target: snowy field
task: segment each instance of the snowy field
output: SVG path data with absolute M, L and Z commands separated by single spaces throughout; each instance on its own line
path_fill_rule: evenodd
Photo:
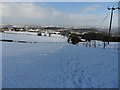
M 32 42 L 38 42 L 36 43 L 28 43 L 6 42 L 2 42 L 3 57 L 2 58 L 2 80 L 3 78 L 2 83 L 3 88 L 117 88 L 118 86 L 118 43 L 109 43 L 111 44 L 106 46 L 108 47 L 105 49 L 102 48 L 103 42 L 102 44 L 99 40 L 97 43 L 97 47 L 96 48 L 92 47 L 87 47 L 82 44 L 84 43 L 81 43 L 77 46 L 66 43 L 66 39 L 62 36 L 58 35 L 54 35 L 50 37 L 46 37 L 44 36 L 40 37 L 35 34 L 36 33 L 29 35 L 24 33 L 24 34 L 15 33 L 13 34 L 4 33 L 2 37 L 2 39 L 6 39 L 15 40 L 19 41 L 20 40 Z
M 52 34 L 50 38 L 47 34 L 47 36 L 43 36 L 45 35 L 42 33 L 42 37 L 38 36 L 37 37 L 37 33 L 29 32 L 18 32 L 10 31 L 6 31 L 6 32 L 2 34 L 2 39 L 9 39 L 17 41 L 21 41 L 34 42 L 42 42 L 40 43 L 45 42 L 43 43 L 47 42 L 47 43 L 51 42 L 49 43 L 54 42 L 64 42 L 67 40 L 65 39 L 67 38 L 63 39 L 63 36 L 54 34 Z
M 2 87 L 2 42 L 0 42 L 0 90 Z M 2 38 L 2 34 L 0 32 L 0 38 Z

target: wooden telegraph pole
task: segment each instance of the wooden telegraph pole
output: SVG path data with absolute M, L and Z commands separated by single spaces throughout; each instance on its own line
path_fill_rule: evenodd
M 110 35 L 112 23 L 113 13 L 114 10 L 118 9 L 119 11 L 120 8 L 119 7 L 115 8 L 114 6 L 111 8 L 107 7 L 109 8 L 106 9 L 111 10 L 111 16 L 110 21 L 109 32 L 108 32 L 109 34 L 109 38 L 108 45 L 110 40 Z

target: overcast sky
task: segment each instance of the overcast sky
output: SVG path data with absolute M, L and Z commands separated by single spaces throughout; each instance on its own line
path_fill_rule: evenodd
M 109 24 L 110 15 L 110 11 L 108 10 L 107 9 L 108 6 L 113 6 L 118 7 L 118 3 L 116 2 L 33 2 L 35 3 L 31 2 L 5 2 L 3 3 L 2 4 L 2 16 L 3 24 L 31 24 L 48 25 L 56 25 L 73 26 L 91 26 L 95 27 L 99 25 L 104 19 L 108 14 L 109 14 L 108 18 L 105 21 L 101 26 L 108 26 Z M 113 26 L 115 26 L 115 28 L 118 24 L 118 10 L 116 10 L 114 11 Z

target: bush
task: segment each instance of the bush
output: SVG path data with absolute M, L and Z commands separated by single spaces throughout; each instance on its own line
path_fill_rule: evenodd
M 40 33 L 36 34 L 39 36 L 42 36 L 42 34 Z
M 80 36 L 74 35 L 72 35 L 71 38 L 71 42 L 73 45 L 77 44 L 81 41 L 79 37 Z

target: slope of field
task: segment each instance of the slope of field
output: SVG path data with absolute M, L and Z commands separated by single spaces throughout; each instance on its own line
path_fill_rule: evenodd
M 54 42 L 50 43 L 48 38 L 48 44 L 47 42 L 47 38 L 45 43 L 41 42 L 43 39 L 39 37 L 39 40 L 36 40 L 40 43 L 23 43 L 7 42 L 3 42 L 3 69 L 2 78 L 3 88 L 117 88 L 118 86 L 118 50 L 114 48 L 115 43 L 110 44 L 109 47 L 114 47 L 112 48 L 108 48 L 104 49 L 100 47 L 95 48 L 83 46 L 82 42 L 77 46 L 71 45 L 66 43 L 66 39 L 64 37 L 60 36 L 56 37 L 54 37 Z M 17 38 L 14 39 L 20 38 L 20 36 L 16 35 Z M 56 42 L 59 40 L 56 38 L 59 38 L 61 42 Z M 28 38 L 30 36 L 26 35 L 28 36 L 23 36 Z M 7 38 L 9 37 L 4 36 L 2 37 Z M 11 39 L 12 35 L 9 39 Z
M 40 43 L 44 42 L 45 44 L 45 42 L 49 43 L 54 42 L 65 42 L 66 40 L 66 38 L 60 35 L 54 34 L 52 34 L 50 38 L 48 35 L 46 36 L 45 37 L 43 32 L 42 35 L 43 36 L 37 36 L 37 33 L 29 32 L 20 32 L 8 31 L 10 32 L 6 31 L 8 32 L 2 33 L 2 39 L 10 40 L 21 41 L 34 42 L 42 42 Z
M 2 42 L 0 42 L 0 90 L 2 87 Z M 0 32 L 0 38 L 2 38 L 2 34 Z

